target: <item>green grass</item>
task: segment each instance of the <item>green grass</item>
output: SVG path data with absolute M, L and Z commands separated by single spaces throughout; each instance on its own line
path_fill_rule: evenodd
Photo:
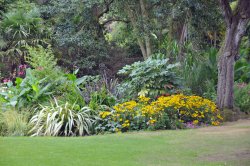
M 194 166 L 227 165 L 250 166 L 250 124 L 248 120 L 241 124 L 232 124 L 221 127 L 213 127 L 189 130 L 169 131 L 143 132 L 136 132 L 124 134 L 115 134 L 96 136 L 68 138 L 36 137 L 0 137 L 0 166 Z

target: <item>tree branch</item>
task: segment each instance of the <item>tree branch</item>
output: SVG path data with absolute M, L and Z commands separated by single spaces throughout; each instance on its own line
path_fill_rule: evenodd
M 233 17 L 232 10 L 231 8 L 228 0 L 220 0 L 220 5 L 222 9 L 224 16 L 227 26 L 230 26 L 231 22 Z
M 104 10 L 99 14 L 98 13 L 98 18 L 101 18 L 105 13 L 109 12 L 110 6 L 114 1 L 115 0 L 112 0 L 108 2 L 106 0 L 104 1 L 106 6 Z
M 242 19 L 249 19 L 250 17 L 250 1 L 248 0 L 239 0 L 237 8 L 239 9 L 236 9 L 240 11 L 240 13 L 239 13 Z
M 147 8 L 148 11 L 155 7 L 156 6 L 160 6 L 162 1 L 163 0 L 159 0 L 159 1 L 154 3 L 148 7 Z

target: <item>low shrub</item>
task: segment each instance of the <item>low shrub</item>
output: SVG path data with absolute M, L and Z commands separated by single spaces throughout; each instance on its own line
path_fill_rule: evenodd
M 3 136 L 23 136 L 27 135 L 29 128 L 28 123 L 28 119 L 30 115 L 26 112 L 18 112 L 14 110 L 8 110 L 6 111 L 0 112 L 0 135 Z
M 37 113 L 31 118 L 30 122 L 29 122 L 32 127 L 30 131 L 31 134 L 32 132 L 32 136 L 81 136 L 86 135 L 91 133 L 92 126 L 95 121 L 95 116 L 92 115 L 92 112 L 89 107 L 84 107 L 80 108 L 76 105 L 74 104 L 72 105 L 66 102 L 67 103 L 59 103 L 55 98 L 54 102 L 51 102 L 51 105 L 47 106 L 42 105 L 36 111 Z
M 37 104 L 45 101 L 48 100 L 50 94 L 52 94 L 52 84 L 50 83 L 46 83 L 46 78 L 41 79 L 37 79 L 33 74 L 31 69 L 27 69 L 26 72 L 26 76 L 24 79 L 17 77 L 14 85 L 11 81 L 10 81 L 6 83 L 5 90 L 0 93 L 0 99 L 1 97 L 6 106 L 12 106 L 18 108 L 23 108 L 36 105 Z
M 111 93 L 110 94 L 104 86 L 100 91 L 98 91 L 92 92 L 90 101 L 89 103 L 89 107 L 94 110 L 99 110 L 102 108 L 99 106 L 105 105 L 109 107 L 110 107 L 114 106 L 116 101 L 114 97 L 113 97 Z
M 235 101 L 235 105 L 240 108 L 241 111 L 246 113 L 250 113 L 250 84 L 243 83 L 239 83 L 235 85 L 234 88 Z
M 182 94 L 177 95 L 165 96 L 158 97 L 154 102 L 152 99 L 145 97 L 139 97 L 138 102 L 134 100 L 119 104 L 113 107 L 113 110 L 100 111 L 99 115 L 102 120 L 101 125 L 97 126 L 97 130 L 102 131 L 108 131 L 112 132 L 132 130 L 149 129 L 172 129 L 181 128 L 188 124 L 199 125 L 206 124 L 218 126 L 223 118 L 221 117 L 220 112 L 216 107 L 215 103 L 207 99 L 197 96 L 186 96 Z

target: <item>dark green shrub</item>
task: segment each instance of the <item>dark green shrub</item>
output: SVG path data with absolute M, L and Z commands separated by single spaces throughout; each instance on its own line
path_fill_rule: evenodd
M 185 60 L 182 68 L 180 69 L 182 73 L 184 80 L 184 86 L 190 88 L 192 93 L 201 96 L 214 100 L 215 97 L 216 99 L 216 95 L 217 73 L 217 50 L 213 48 L 211 48 L 207 51 L 199 54 L 198 52 L 191 51 L 185 56 L 187 56 Z
M 89 107 L 94 110 L 99 110 L 100 106 L 101 105 L 105 105 L 109 107 L 111 107 L 115 105 L 116 101 L 114 97 L 109 93 L 105 87 L 103 87 L 100 91 L 96 91 L 91 94 L 91 98 L 89 103 Z
M 239 83 L 235 85 L 234 89 L 235 101 L 235 105 L 240 108 L 241 111 L 246 113 L 250 113 L 250 84 L 243 83 Z

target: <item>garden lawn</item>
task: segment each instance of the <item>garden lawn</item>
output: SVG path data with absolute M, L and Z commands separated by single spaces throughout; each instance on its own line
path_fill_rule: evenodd
M 95 136 L 67 138 L 60 137 L 56 138 L 50 137 L 0 137 L 0 166 L 196 166 L 194 165 L 204 166 L 208 165 L 210 166 L 217 165 L 250 166 L 250 120 L 242 120 L 234 123 L 229 123 L 219 127 L 209 127 L 197 129 L 170 131 L 136 132 L 121 134 L 114 134 Z

